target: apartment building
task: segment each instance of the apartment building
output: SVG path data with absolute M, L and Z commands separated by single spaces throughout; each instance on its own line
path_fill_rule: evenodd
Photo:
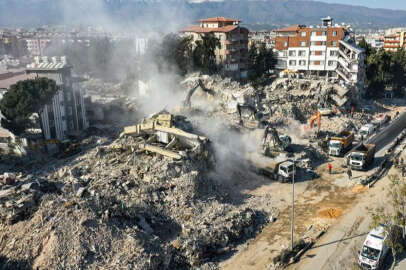
M 249 29 L 240 26 L 241 21 L 236 19 L 220 17 L 214 17 L 200 20 L 198 25 L 194 26 L 190 26 L 186 29 L 182 31 L 184 35 L 192 36 L 194 42 L 201 39 L 202 35 L 212 35 L 219 39 L 220 43 L 220 48 L 217 48 L 215 52 L 217 63 L 224 65 L 224 69 L 225 75 L 233 78 L 237 80 L 243 80 L 247 78 L 247 68 L 248 44 L 248 37 Z
M 403 29 L 393 33 L 389 33 L 385 35 L 384 40 L 384 50 L 387 51 L 391 52 L 395 52 L 401 48 L 406 49 L 406 30 Z
M 86 112 L 82 90 L 77 85 L 72 78 L 71 71 L 72 67 L 67 62 L 65 57 L 53 57 L 49 60 L 48 57 L 35 57 L 34 62 L 26 67 L 26 73 L 35 77 L 46 77 L 55 80 L 60 89 L 54 96 L 49 104 L 44 107 L 41 113 L 41 127 L 45 140 L 56 139 L 62 141 L 67 140 L 72 135 L 77 135 L 79 131 L 86 129 L 89 125 L 86 116 Z
M 29 38 L 28 38 L 26 39 L 27 49 L 28 51 L 31 56 L 40 56 L 44 55 L 44 50 L 46 47 L 51 41 L 50 39 Z
M 364 64 L 365 56 L 364 51 L 356 45 L 353 34 L 349 27 L 337 25 L 333 25 L 333 19 L 329 17 L 322 19 L 322 26 L 316 26 L 296 25 L 276 30 L 275 50 L 277 53 L 277 63 L 276 68 L 280 70 L 291 70 L 308 75 L 324 76 L 336 78 L 340 79 L 348 83 L 363 87 L 365 78 L 365 68 Z

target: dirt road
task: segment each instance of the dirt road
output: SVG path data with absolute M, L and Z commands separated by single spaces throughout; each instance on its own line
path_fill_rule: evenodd
M 330 175 L 327 172 L 327 163 L 318 168 L 318 172 L 321 178 L 310 182 L 299 183 L 301 192 L 297 194 L 295 202 L 295 238 L 302 236 L 311 227 L 318 229 L 329 227 L 328 232 L 305 257 L 299 264 L 294 265 L 289 269 L 307 269 L 312 270 L 323 269 L 351 269 L 350 267 L 356 259 L 353 254 L 357 254 L 357 249 L 361 245 L 364 235 L 368 232 L 370 221 L 365 207 L 378 206 L 378 202 L 384 203 L 382 189 L 386 187 L 389 181 L 385 178 L 381 180 L 371 189 L 361 185 L 354 185 L 355 180 L 349 180 L 340 165 L 341 159 L 337 159 L 333 164 L 334 174 Z M 237 252 L 234 256 L 220 265 L 221 269 L 227 270 L 236 269 L 259 270 L 268 269 L 273 257 L 284 248 L 289 247 L 290 243 L 290 222 L 291 208 L 288 200 L 276 222 L 267 226 L 260 234 L 241 250 Z M 378 159 L 382 156 L 386 148 L 382 148 L 376 155 Z M 366 174 L 361 172 L 354 172 L 354 179 Z M 343 259 L 349 263 L 348 268 L 342 268 Z M 377 202 L 372 206 L 370 202 Z

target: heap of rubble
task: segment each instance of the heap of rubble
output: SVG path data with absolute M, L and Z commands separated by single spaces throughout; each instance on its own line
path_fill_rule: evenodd
M 207 174 L 214 160 L 208 152 L 211 148 L 200 145 L 209 143 L 204 137 L 184 130 L 187 125 L 187 120 L 173 115 L 169 121 L 167 114 L 163 113 L 142 121 L 143 129 L 138 125 L 138 133 L 132 129 L 111 144 L 98 146 L 58 167 L 45 168 L 38 174 L 30 174 L 3 185 L 0 190 L 1 220 L 2 255 L 10 259 L 4 264 L 13 269 L 24 269 L 27 265 L 36 269 L 97 269 L 102 266 L 109 269 L 127 268 L 136 269 L 190 269 L 199 265 L 204 269 L 215 269 L 216 256 L 225 252 L 245 239 L 253 237 L 267 223 L 269 211 L 227 203 L 227 189 Z M 197 136 L 199 145 L 188 145 L 182 138 L 191 135 Z M 166 155 L 166 150 L 176 154 L 186 152 L 179 156 Z M 147 143 L 157 148 L 139 147 Z M 163 128 L 164 123 L 171 125 Z M 152 128 L 147 128 L 152 122 Z

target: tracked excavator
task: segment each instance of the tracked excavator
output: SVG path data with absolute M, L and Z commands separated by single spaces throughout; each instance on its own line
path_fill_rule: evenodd
M 206 88 L 201 79 L 198 79 L 198 80 L 195 86 L 189 90 L 189 91 L 183 103 L 184 107 L 191 108 L 191 98 L 195 92 L 199 87 L 205 92 L 213 96 L 215 95 L 215 92 L 213 90 Z
M 277 130 L 269 125 L 265 128 L 264 135 L 262 141 L 265 156 L 269 156 L 271 151 L 272 152 L 280 152 L 291 151 L 290 147 L 292 142 L 291 137 L 287 135 L 279 135 Z M 268 140 L 267 142 L 268 135 L 270 136 L 270 140 L 268 144 Z
M 243 110 L 247 110 L 250 111 L 251 115 L 253 115 L 255 117 L 257 116 L 257 112 L 258 112 L 256 108 L 252 105 L 247 104 L 243 104 L 237 103 L 237 111 L 239 115 L 239 124 L 242 125 L 243 125 L 242 112 Z

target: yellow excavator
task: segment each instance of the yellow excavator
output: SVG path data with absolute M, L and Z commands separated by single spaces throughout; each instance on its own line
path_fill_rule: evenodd
M 54 144 L 59 146 L 60 151 L 57 156 L 58 158 L 62 158 L 70 156 L 80 152 L 81 150 L 80 145 L 69 141 L 65 141 L 63 142 L 58 139 L 48 139 L 50 140 L 46 140 L 42 143 L 36 144 L 31 144 L 30 147 L 33 151 L 39 151 L 39 149 L 50 144 Z

